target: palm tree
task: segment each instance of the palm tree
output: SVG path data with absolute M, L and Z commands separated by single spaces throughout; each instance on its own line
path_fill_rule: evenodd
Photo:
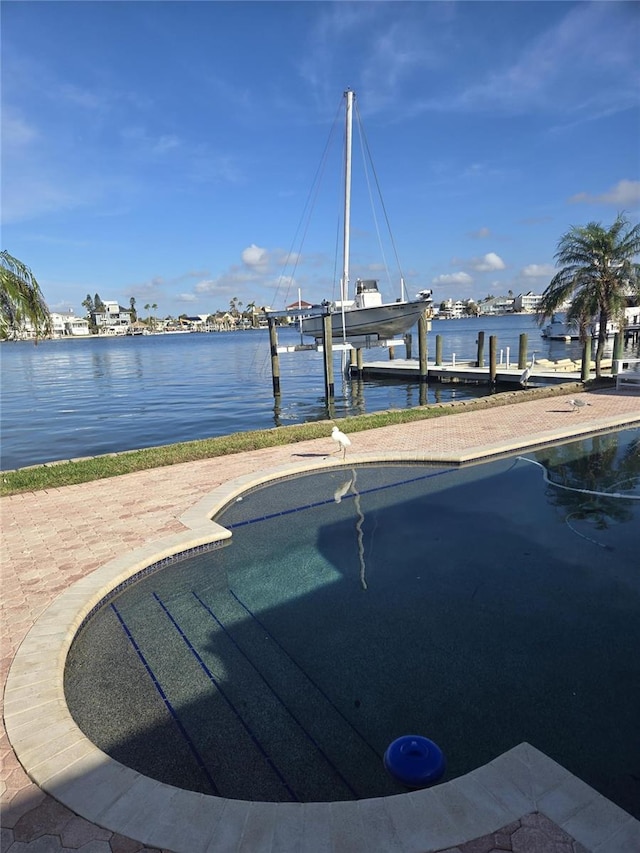
M 34 327 L 36 343 L 40 336 L 45 336 L 51 334 L 51 317 L 37 281 L 28 267 L 6 251 L 1 251 L 0 256 L 0 339 L 16 339 L 23 328 L 26 321 Z
M 605 347 L 607 326 L 610 321 L 622 321 L 629 300 L 640 297 L 640 266 L 631 260 L 640 253 L 640 223 L 631 228 L 624 214 L 619 214 L 608 230 L 599 223 L 592 222 L 583 227 L 574 226 L 559 240 L 555 256 L 556 266 L 562 267 L 544 291 L 538 310 L 539 323 L 551 318 L 555 311 L 569 299 L 571 304 L 567 312 L 567 322 L 578 322 L 581 339 L 585 341 L 589 324 L 595 319 L 599 324 L 596 354 L 596 377 L 601 375 L 601 362 Z

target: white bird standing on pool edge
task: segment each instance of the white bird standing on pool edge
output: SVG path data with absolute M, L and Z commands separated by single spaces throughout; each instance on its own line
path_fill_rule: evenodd
M 347 447 L 351 445 L 350 439 L 334 425 L 332 430 L 331 437 L 338 445 L 338 449 L 331 453 L 338 452 L 342 449 L 343 453 L 343 459 L 346 458 L 346 451 Z

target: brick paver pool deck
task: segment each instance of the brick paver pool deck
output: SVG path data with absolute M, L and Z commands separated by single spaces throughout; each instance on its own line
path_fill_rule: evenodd
M 161 468 L 75 486 L 2 498 L 2 679 L 7 725 L 4 713 L 1 746 L 2 833 L 0 847 L 3 853 L 49 853 L 78 850 L 88 853 L 135 853 L 142 850 L 239 851 L 254 853 L 392 851 L 486 853 L 497 850 L 518 853 L 639 853 L 640 823 L 525 743 L 472 774 L 428 790 L 381 800 L 326 804 L 282 804 L 275 821 L 267 804 L 248 804 L 191 794 L 184 799 L 167 794 L 166 809 L 154 811 L 152 799 L 144 799 L 128 814 L 125 797 L 115 792 L 95 820 L 79 814 L 45 792 L 27 775 L 23 763 L 37 779 L 44 773 L 39 749 L 58 762 L 54 733 L 42 730 L 42 709 L 53 701 L 46 691 L 56 672 L 39 675 L 39 648 L 44 659 L 59 639 L 42 628 L 56 612 L 50 605 L 83 578 L 90 585 L 104 565 L 119 565 L 131 553 L 154 553 L 158 542 L 178 540 L 190 531 L 203 532 L 207 512 L 235 490 L 274 471 L 340 463 L 337 455 L 324 459 L 334 448 L 329 435 L 324 439 Z M 463 461 L 624 425 L 640 425 L 640 394 L 610 389 L 578 393 L 588 405 L 574 410 L 567 395 L 534 399 L 524 394 L 510 405 L 475 411 L 461 411 L 439 418 L 353 434 L 348 459 L 353 462 L 377 459 Z M 91 769 L 81 783 L 87 804 L 106 796 L 91 780 L 103 778 Z M 24 749 L 26 737 L 34 738 L 35 750 Z M 82 801 L 79 791 L 69 794 L 71 803 Z M 71 781 L 59 788 L 70 793 Z M 153 791 L 167 786 L 152 782 Z

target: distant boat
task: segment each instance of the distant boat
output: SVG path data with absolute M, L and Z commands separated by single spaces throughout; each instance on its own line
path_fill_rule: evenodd
M 551 340 L 570 342 L 580 339 L 580 331 L 577 323 L 571 323 L 561 320 L 552 319 L 550 323 L 542 329 L 541 337 Z M 619 329 L 617 325 L 610 321 L 607 325 L 606 338 L 613 338 Z M 593 322 L 588 329 L 588 333 L 594 338 L 598 336 L 599 330 L 599 323 Z
M 354 299 L 349 299 L 349 266 L 351 186 L 352 120 L 354 93 L 349 89 L 345 93 L 346 108 L 344 211 L 343 258 L 343 272 L 341 282 L 341 298 L 337 301 L 323 303 L 321 313 L 310 315 L 302 319 L 301 325 L 303 334 L 319 339 L 323 337 L 324 317 L 329 314 L 331 321 L 331 337 L 348 340 L 361 336 L 373 336 L 383 339 L 399 335 L 409 330 L 418 320 L 423 312 L 432 307 L 432 290 L 421 291 L 412 302 L 404 299 L 404 284 L 402 283 L 402 297 L 395 302 L 384 303 L 378 287 L 378 281 L 373 279 L 356 279 Z

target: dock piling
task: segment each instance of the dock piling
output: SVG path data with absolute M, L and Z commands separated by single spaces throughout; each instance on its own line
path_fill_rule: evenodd
M 521 333 L 519 337 L 519 345 L 518 368 L 520 370 L 524 370 L 527 366 L 527 357 L 528 341 L 528 337 L 526 333 Z
M 442 335 L 436 334 L 436 347 L 435 362 L 436 366 L 442 366 Z
M 497 336 L 491 335 L 489 338 L 489 357 L 490 361 L 489 368 L 489 378 L 491 384 L 495 384 L 497 377 Z
M 323 318 L 323 353 L 325 380 L 325 394 L 328 408 L 330 407 L 334 399 L 335 393 L 333 363 L 332 338 L 331 316 L 326 313 Z
M 478 333 L 477 344 L 477 357 L 476 366 L 480 368 L 484 368 L 484 355 L 485 333 L 483 330 Z
M 412 357 L 412 334 L 407 332 L 404 336 L 405 350 L 405 358 L 409 361 Z
M 275 322 L 275 318 L 268 316 L 268 324 L 270 344 L 272 377 L 273 393 L 277 398 L 280 394 L 280 374 L 277 337 Z
M 419 366 L 419 375 L 421 383 L 427 382 L 428 377 L 427 354 L 427 318 L 424 312 L 420 316 L 418 322 Z

